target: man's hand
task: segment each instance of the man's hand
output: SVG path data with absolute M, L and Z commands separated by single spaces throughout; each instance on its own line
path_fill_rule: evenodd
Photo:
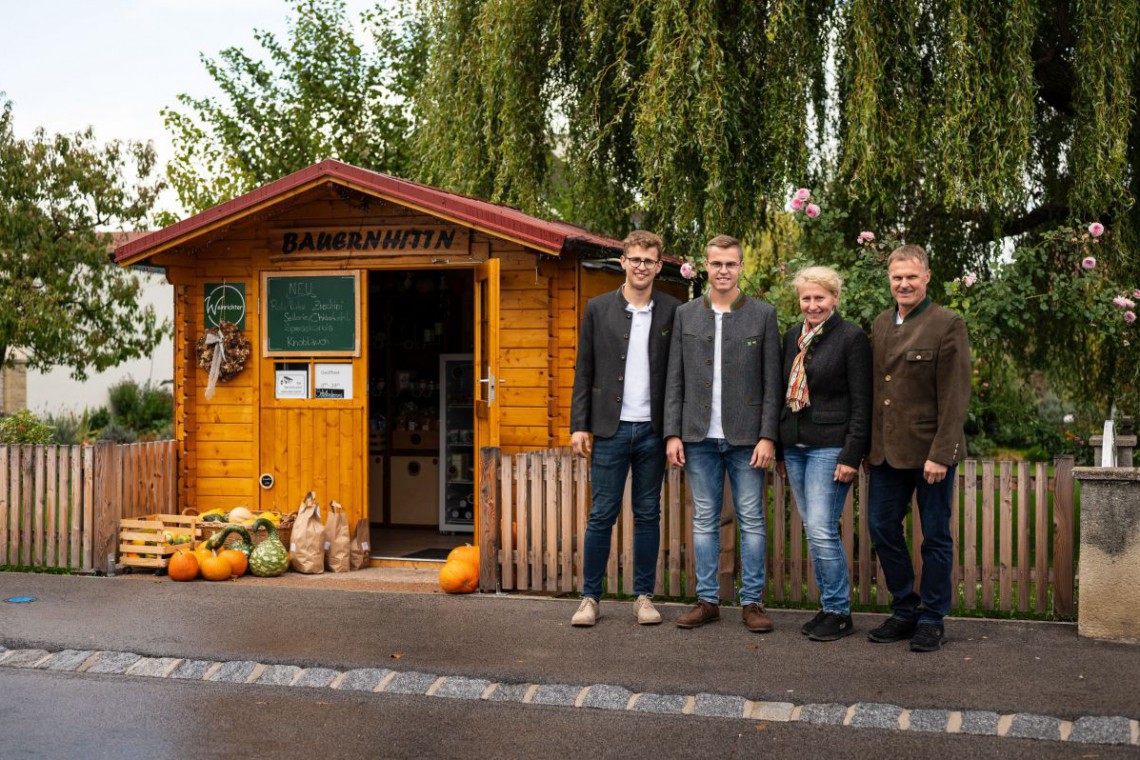
M 774 461 L 775 453 L 775 446 L 774 442 L 768 439 L 761 439 L 755 447 L 750 460 L 750 464 L 753 468 L 760 469 L 765 469 Z
M 684 449 L 682 440 L 678 437 L 674 436 L 667 439 L 666 446 L 666 453 L 668 464 L 678 467 L 683 467 L 685 463 Z
M 846 484 L 852 482 L 857 473 L 857 469 L 843 464 L 837 464 L 833 477 L 834 481 Z
M 591 438 L 589 433 L 584 431 L 577 431 L 572 433 L 571 438 L 572 449 L 574 454 L 581 457 L 585 457 L 589 455 L 591 451 Z
M 924 467 L 924 478 L 928 484 L 932 485 L 944 480 L 948 471 L 948 467 L 930 460 L 926 460 Z

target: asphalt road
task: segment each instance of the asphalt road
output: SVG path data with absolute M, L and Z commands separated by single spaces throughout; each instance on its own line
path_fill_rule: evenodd
M 611 758 L 661 760 L 668 758 L 807 758 L 960 757 L 1009 760 L 1064 758 L 1135 758 L 1136 747 L 1074 747 L 1058 743 L 1006 738 L 908 734 L 892 731 L 679 716 L 665 716 L 377 694 L 360 695 L 333 691 L 151 679 L 129 680 L 123 677 L 0 669 L 0 757 L 11 760 L 196 758 L 310 758 L 318 760 L 345 758 Z
M 862 636 L 881 616 L 856 616 L 860 633 L 835 643 L 811 643 L 797 631 L 809 613 L 775 611 L 776 632 L 764 635 L 750 634 L 740 625 L 736 608 L 725 608 L 722 622 L 687 632 L 669 624 L 682 608 L 665 607 L 666 624 L 654 627 L 635 626 L 628 603 L 603 603 L 603 618 L 595 629 L 574 629 L 568 624 L 575 605 L 568 601 L 511 597 L 376 593 L 224 583 L 178 584 L 151 576 L 107 579 L 0 573 L 0 599 L 22 594 L 38 597 L 32 605 L 0 605 L 0 642 L 11 648 L 123 650 L 150 656 L 231 660 L 337 668 L 379 667 L 520 682 L 619 685 L 634 691 L 687 694 L 709 692 L 800 704 L 874 702 L 913 708 L 991 710 L 1003 713 L 1037 713 L 1070 720 L 1085 715 L 1140 717 L 1140 700 L 1135 679 L 1140 670 L 1140 647 L 1080 639 L 1072 625 L 966 620 L 948 622 L 949 644 L 940 653 L 912 654 L 904 644 L 873 645 Z

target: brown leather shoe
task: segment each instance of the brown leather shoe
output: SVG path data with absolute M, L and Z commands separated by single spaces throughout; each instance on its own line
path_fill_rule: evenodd
M 764 607 L 757 603 L 751 603 L 743 607 L 742 612 L 742 620 L 744 624 L 750 631 L 761 633 L 773 631 L 774 627 L 772 621 L 766 613 Z
M 677 620 L 676 625 L 679 627 L 688 629 L 702 626 L 708 623 L 715 622 L 720 619 L 719 606 L 702 600 L 700 600 L 689 611 L 685 613 Z

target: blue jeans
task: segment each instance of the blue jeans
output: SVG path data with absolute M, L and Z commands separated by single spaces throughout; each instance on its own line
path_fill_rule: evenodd
M 941 624 L 942 618 L 949 612 L 952 598 L 951 578 L 953 558 L 953 544 L 950 523 L 953 488 L 956 476 L 956 466 L 949 467 L 944 481 L 931 485 L 924 480 L 922 468 L 896 469 L 885 463 L 870 468 L 869 530 L 891 594 L 893 617 L 901 620 Z M 910 510 L 912 494 L 916 496 L 923 535 L 921 550 L 923 564 L 920 591 L 915 593 L 913 565 L 902 524 Z
M 740 600 L 742 605 L 762 602 L 766 568 L 766 537 L 763 498 L 764 470 L 753 468 L 749 463 L 754 447 L 730 445 L 726 440 L 709 438 L 697 443 L 684 443 L 685 468 L 693 495 L 693 533 L 698 599 L 718 605 L 720 598 L 717 574 L 720 550 L 720 528 L 726 470 L 730 481 L 740 538 L 741 574 Z
M 786 472 L 807 537 L 823 611 L 845 615 L 850 614 L 850 584 L 845 549 L 839 534 L 839 523 L 851 484 L 833 480 L 841 447 L 805 447 L 789 446 L 784 452 Z
M 614 436 L 606 438 L 595 436 L 591 464 L 592 504 L 585 535 L 582 598 L 600 599 L 605 570 L 610 554 L 612 529 L 620 513 L 627 475 L 632 471 L 632 512 L 634 521 L 633 554 L 634 591 L 636 595 L 652 595 L 655 587 L 657 561 L 660 543 L 660 495 L 665 468 L 665 450 L 663 438 L 655 433 L 650 422 L 631 422 L 621 421 Z

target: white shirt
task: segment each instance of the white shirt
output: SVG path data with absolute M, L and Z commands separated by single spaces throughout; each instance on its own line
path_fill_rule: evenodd
M 715 306 L 711 308 L 715 315 L 715 330 L 712 386 L 711 409 L 711 415 L 707 438 L 725 438 L 722 423 L 722 318 L 725 311 L 718 310 Z
M 624 376 L 624 383 L 620 416 L 620 421 L 643 422 L 651 420 L 651 399 L 650 368 L 648 347 L 654 302 L 650 301 L 645 307 L 638 309 L 627 303 L 626 311 L 631 313 L 629 339 Z

